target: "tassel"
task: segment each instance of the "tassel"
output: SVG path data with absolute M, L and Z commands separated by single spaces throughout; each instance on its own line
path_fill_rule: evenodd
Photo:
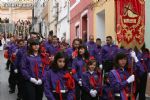
M 91 86 L 95 89 L 97 84 L 96 83 L 96 82 L 93 76 L 90 77 L 90 82 Z
M 56 84 L 56 93 L 58 93 L 60 97 L 60 100 L 63 100 L 61 91 L 60 90 L 60 81 L 58 80 Z
M 37 62 L 35 62 L 34 70 L 35 76 L 36 74 L 36 78 L 38 81 L 38 73 L 39 71 Z
M 42 77 L 44 74 L 45 68 L 45 64 L 43 64 L 42 71 Z
M 99 93 L 100 91 L 100 96 L 102 96 L 102 76 L 103 75 L 99 74 L 99 78 L 100 88 Z

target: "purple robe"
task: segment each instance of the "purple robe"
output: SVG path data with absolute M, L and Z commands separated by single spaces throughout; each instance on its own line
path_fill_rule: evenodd
M 102 57 L 103 59 L 101 60 L 106 61 L 113 61 L 113 60 L 115 57 L 118 51 L 118 47 L 115 45 L 104 45 L 102 48 Z
M 56 87 L 58 87 L 56 85 L 59 80 L 60 82 L 60 90 L 64 90 L 68 91 L 64 94 L 66 94 L 66 98 L 63 98 L 63 100 L 74 100 L 74 90 L 68 90 L 66 86 L 65 85 L 66 80 L 65 80 L 63 76 L 67 73 L 67 71 L 61 70 L 56 71 L 52 69 L 50 69 L 50 70 L 46 72 L 45 77 L 45 81 L 44 88 L 45 94 L 47 98 L 47 100 L 56 100 L 55 96 L 54 95 L 55 92 L 53 91 L 56 91 Z

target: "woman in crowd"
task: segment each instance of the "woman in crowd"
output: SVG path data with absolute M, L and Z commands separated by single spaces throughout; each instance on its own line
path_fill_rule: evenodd
M 30 45 L 28 49 L 28 53 L 23 57 L 21 70 L 22 72 L 23 78 L 24 76 L 25 81 L 24 85 L 25 89 L 24 94 L 25 92 L 25 96 L 24 100 L 42 100 L 43 96 L 43 90 L 44 92 L 43 83 L 44 78 L 43 78 L 46 71 L 47 65 L 43 63 L 41 54 L 40 53 L 39 44 L 40 44 L 38 40 L 36 39 L 32 39 L 34 40 L 30 41 Z

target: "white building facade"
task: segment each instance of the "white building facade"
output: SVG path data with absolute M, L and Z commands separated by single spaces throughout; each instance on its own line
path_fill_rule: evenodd
M 50 8 L 53 8 L 49 11 L 53 11 L 52 12 L 50 16 L 54 17 L 51 19 L 54 19 L 50 22 L 51 30 L 53 30 L 54 34 L 58 36 L 58 37 L 60 40 L 63 36 L 67 41 L 68 43 L 70 40 L 70 29 L 69 25 L 70 27 L 69 16 L 70 16 L 69 13 L 69 9 L 70 5 L 69 0 L 51 0 L 53 1 L 52 3 L 52 7 Z
M 53 35 L 57 35 L 60 40 L 62 37 L 66 39 L 68 43 L 70 40 L 70 28 L 69 15 L 70 17 L 69 13 L 69 9 L 70 5 L 69 0 L 35 0 L 34 5 L 35 3 L 34 10 L 34 16 L 36 19 L 34 26 L 34 31 L 38 32 L 42 32 L 40 33 L 45 37 L 47 37 L 49 33 L 49 31 L 53 31 Z

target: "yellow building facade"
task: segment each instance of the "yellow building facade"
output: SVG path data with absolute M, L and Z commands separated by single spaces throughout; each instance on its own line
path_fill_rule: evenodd
M 115 4 L 114 0 L 93 0 L 92 9 L 93 9 L 94 17 L 93 16 L 94 20 L 94 32 L 93 30 L 95 38 L 101 38 L 103 42 L 105 41 L 105 37 L 109 35 L 113 37 L 113 38 L 116 43 L 115 27 Z

